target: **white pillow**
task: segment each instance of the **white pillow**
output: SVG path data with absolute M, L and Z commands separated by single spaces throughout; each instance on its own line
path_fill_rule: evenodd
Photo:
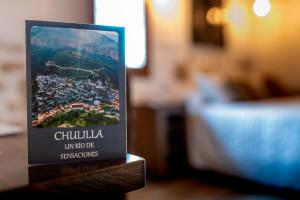
M 200 74 L 197 80 L 198 88 L 198 90 L 201 100 L 202 101 L 206 103 L 222 103 L 229 102 L 230 100 L 230 95 L 226 93 L 225 82 L 226 81 L 219 76 L 217 75 L 206 75 Z

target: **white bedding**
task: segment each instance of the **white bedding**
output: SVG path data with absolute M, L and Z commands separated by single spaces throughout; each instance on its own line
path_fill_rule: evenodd
M 300 189 L 300 101 L 289 103 L 288 101 L 278 102 L 252 103 L 238 103 L 207 105 L 203 105 L 196 99 L 190 99 L 187 104 L 189 117 L 188 124 L 187 140 L 188 146 L 188 158 L 192 166 L 198 169 L 210 169 L 246 178 L 268 184 L 285 187 L 290 187 Z

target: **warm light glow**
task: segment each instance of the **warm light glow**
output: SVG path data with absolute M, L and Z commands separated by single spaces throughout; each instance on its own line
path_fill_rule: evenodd
M 253 10 L 256 15 L 260 17 L 263 17 L 268 15 L 271 10 L 271 2 L 270 4 L 269 0 L 255 0 L 254 4 L 253 5 Z
M 146 46 L 145 13 L 145 0 L 127 0 L 129 1 L 121 0 L 94 0 L 95 12 L 95 24 L 125 27 L 125 58 L 126 66 L 130 68 L 143 68 L 146 62 Z
M 231 4 L 226 8 L 224 16 L 224 21 L 227 23 L 232 24 L 235 29 L 236 30 L 240 30 L 244 29 L 245 25 L 245 14 L 244 10 L 240 1 L 231 1 Z
M 218 25 L 222 24 L 223 20 L 223 14 L 221 8 L 216 7 L 212 7 L 214 8 L 209 9 L 206 16 L 207 20 L 210 24 L 217 25 Z
M 152 0 L 153 6 L 156 8 L 157 12 L 163 15 L 170 15 L 175 12 L 176 12 L 177 9 L 179 4 L 179 0 Z
M 171 5 L 173 0 L 152 0 L 154 4 L 154 6 L 155 4 L 157 8 L 165 9 L 169 6 Z

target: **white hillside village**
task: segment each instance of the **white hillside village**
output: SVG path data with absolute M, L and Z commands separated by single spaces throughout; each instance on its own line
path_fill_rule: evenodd
M 100 80 L 93 80 L 89 78 L 79 79 L 74 79 L 55 74 L 50 74 L 48 75 L 37 75 L 35 79 L 37 83 L 37 91 L 35 95 L 37 109 L 32 114 L 33 122 L 33 126 L 37 126 L 46 120 L 54 117 L 61 113 L 73 110 L 95 111 L 98 113 L 102 113 L 109 117 L 119 119 L 119 91 L 113 88 L 109 80 L 102 81 Z M 68 67 L 64 68 L 56 65 L 54 61 L 47 61 L 44 67 L 54 67 L 71 70 L 84 70 L 83 69 Z M 94 73 L 93 70 L 85 70 L 87 72 Z

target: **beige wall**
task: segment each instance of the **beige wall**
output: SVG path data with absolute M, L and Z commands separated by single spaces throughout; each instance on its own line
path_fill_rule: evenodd
M 92 18 L 92 0 L 0 0 L 0 25 L 1 29 L 0 34 L 0 115 L 1 120 L 11 121 L 15 123 L 24 124 L 25 120 L 25 105 L 26 101 L 25 84 L 25 20 L 44 20 L 69 22 L 86 23 L 90 23 Z
M 272 9 L 269 15 L 262 18 L 255 16 L 252 10 L 252 5 L 253 1 L 228 0 L 227 2 L 233 2 L 240 5 L 245 13 L 240 17 L 241 21 L 240 27 L 238 24 L 231 21 L 227 24 L 227 31 L 226 38 L 228 45 L 228 52 L 233 55 L 238 56 L 242 56 L 246 55 L 253 60 L 256 68 L 275 74 L 280 77 L 289 88 L 294 89 L 300 88 L 300 58 L 299 54 L 300 48 L 300 39 L 299 35 L 300 27 L 300 14 L 299 10 L 300 6 L 300 1 L 296 0 L 271 0 Z
M 19 47 L 19 51 L 24 61 L 25 41 L 25 20 L 45 20 L 54 21 L 77 22 L 85 23 L 91 21 L 91 0 L 25 0 L 0 0 L 0 24 L 1 28 L 0 35 L 0 50 L 2 50 L 0 57 L 0 61 L 6 59 L 3 55 L 7 53 L 3 50 L 6 46 L 9 50 L 10 45 L 11 46 Z M 11 52 L 6 52 L 9 54 Z
M 226 47 L 224 50 L 219 50 L 202 46 L 201 45 L 195 46 L 191 43 L 191 0 L 171 0 L 169 1 L 172 8 L 164 12 L 164 8 L 161 8 L 155 5 L 153 0 L 148 2 L 150 5 L 149 13 L 150 17 L 150 64 L 151 76 L 148 78 L 137 78 L 133 80 L 132 91 L 134 104 L 151 100 L 162 100 L 173 101 L 179 98 L 185 92 L 186 88 L 174 82 L 174 73 L 177 63 L 183 60 L 193 61 L 201 63 L 204 60 L 209 63 L 218 63 L 217 60 L 225 59 L 235 60 L 246 59 L 251 61 L 257 70 L 264 72 L 270 72 L 280 77 L 291 90 L 300 88 L 300 56 L 298 55 L 300 51 L 300 37 L 298 36 L 300 31 L 300 0 L 271 0 L 272 8 L 271 13 L 267 16 L 262 18 L 255 16 L 252 10 L 252 5 L 255 0 L 224 0 L 225 35 Z
M 91 18 L 91 5 L 90 0 L 24 0 L 0 0 L 0 12 L 1 16 L 0 21 L 1 28 L 0 37 L 3 41 L 4 38 L 7 42 L 23 43 L 24 39 L 24 19 L 47 20 L 54 21 L 77 22 L 90 22 Z
M 133 78 L 131 87 L 132 95 L 132 100 L 134 104 L 144 103 L 150 101 L 175 101 L 178 96 L 177 91 L 182 92 L 173 88 L 177 88 L 176 83 L 173 76 L 175 67 L 178 62 L 179 61 L 184 59 L 190 50 L 190 41 L 189 16 L 190 8 L 189 0 L 168 0 L 172 4 L 167 6 L 167 8 L 158 10 L 154 1 L 147 0 L 148 5 L 149 27 L 150 32 L 149 35 L 150 42 L 149 47 L 150 53 L 149 51 L 150 58 L 148 58 L 150 64 L 149 68 L 150 76 L 146 78 Z M 159 0 L 155 1 L 159 2 Z

